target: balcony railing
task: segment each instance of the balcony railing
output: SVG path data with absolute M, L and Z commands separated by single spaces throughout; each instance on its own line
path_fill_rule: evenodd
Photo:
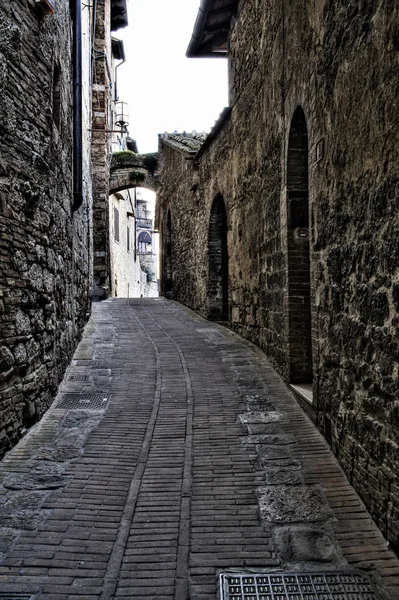
M 152 226 L 152 219 L 142 218 L 138 217 L 137 220 L 137 225 L 138 227 L 147 228 L 151 228 Z

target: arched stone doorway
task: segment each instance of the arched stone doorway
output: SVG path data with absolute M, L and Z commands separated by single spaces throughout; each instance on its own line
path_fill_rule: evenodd
M 228 259 L 227 236 L 227 216 L 224 201 L 220 194 L 215 199 L 212 205 L 209 224 L 208 243 L 208 259 L 209 263 L 208 282 L 208 318 L 212 320 L 223 321 L 229 321 L 228 290 Z
M 289 136 L 287 159 L 288 245 L 288 279 L 289 323 L 290 382 L 294 384 L 312 382 L 312 354 L 311 321 L 310 273 L 309 214 L 308 161 L 308 134 L 306 120 L 302 107 L 298 107 L 293 116 Z
M 165 233 L 165 239 L 164 262 L 164 289 L 165 295 L 171 296 L 173 287 L 173 276 L 172 253 L 172 225 L 171 212 L 172 211 L 168 210 L 167 215 Z

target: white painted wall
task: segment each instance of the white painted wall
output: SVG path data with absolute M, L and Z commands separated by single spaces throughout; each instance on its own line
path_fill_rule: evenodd
M 138 234 L 135 235 L 136 221 L 132 214 L 136 214 L 134 190 L 127 190 L 113 195 L 109 198 L 110 224 L 110 246 L 112 297 L 158 297 L 158 262 L 156 241 L 158 236 L 154 236 L 153 255 L 140 258 L 137 248 L 137 240 Z M 145 265 L 155 273 L 155 281 L 149 282 L 146 273 L 141 269 Z M 115 208 L 118 212 L 119 220 L 119 236 L 118 227 L 115 218 Z M 128 226 L 130 230 L 130 244 L 128 249 Z M 155 194 L 148 192 L 153 195 L 155 204 Z M 153 217 L 153 210 L 151 216 Z

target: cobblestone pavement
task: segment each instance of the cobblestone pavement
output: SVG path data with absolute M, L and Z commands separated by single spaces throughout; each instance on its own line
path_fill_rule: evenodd
M 361 572 L 370 577 L 383 597 L 399 600 L 399 562 L 389 549 L 322 439 L 261 352 L 225 328 L 206 321 L 173 302 L 163 300 L 115 300 L 94 304 L 92 317 L 50 412 L 0 463 L 0 598 L 36 598 L 42 600 L 144 599 L 171 600 L 217 600 L 220 572 L 231 599 L 273 599 L 267 588 L 283 572 L 312 572 L 313 582 L 324 572 L 345 581 L 362 581 Z M 373 600 L 373 594 L 315 594 L 302 595 L 309 600 Z M 300 594 L 282 592 L 273 598 L 301 600 Z M 264 579 L 240 579 L 237 574 L 263 573 Z M 259 583 L 257 596 L 251 584 Z

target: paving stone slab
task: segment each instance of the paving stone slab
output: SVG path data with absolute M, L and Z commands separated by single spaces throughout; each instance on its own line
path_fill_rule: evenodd
M 18 536 L 18 532 L 10 528 L 0 527 L 0 565 L 7 554 Z
M 251 444 L 278 445 L 286 445 L 295 443 L 295 439 L 292 435 L 276 433 L 274 434 L 260 434 L 250 435 L 244 436 L 240 438 L 242 443 L 247 444 Z
M 266 472 L 270 470 L 276 471 L 281 469 L 294 471 L 298 471 L 302 470 L 303 466 L 301 460 L 293 458 L 277 459 L 263 459 L 260 457 L 257 461 L 260 468 Z
M 255 448 L 263 464 L 267 463 L 267 461 L 274 460 L 288 459 L 292 457 L 290 448 L 286 446 L 281 446 L 261 444 L 256 444 Z
M 38 492 L 25 491 L 10 492 L 4 496 L 0 497 L 0 527 L 4 527 L 19 530 L 35 530 L 49 513 L 40 509 L 46 498 L 46 494 Z
M 261 518 L 269 522 L 282 523 L 324 521 L 334 518 L 334 515 L 320 487 L 310 485 L 294 486 L 278 485 L 274 486 L 258 488 L 258 497 L 260 513 Z
M 258 424 L 271 423 L 278 422 L 282 420 L 282 414 L 276 411 L 267 411 L 263 412 L 257 411 L 249 412 L 243 413 L 238 415 L 239 422 L 243 424 Z
M 55 447 L 42 447 L 37 453 L 34 457 L 37 460 L 43 461 L 61 462 L 65 462 L 77 457 L 80 456 L 82 449 L 81 447 L 73 446 L 67 446 Z
M 266 484 L 271 485 L 298 485 L 303 483 L 303 479 L 298 473 L 293 471 L 289 469 L 276 469 L 268 470 L 266 469 L 264 473 L 265 479 Z
M 4 487 L 11 490 L 49 490 L 63 487 L 69 482 L 70 478 L 64 474 L 64 467 L 56 463 L 49 462 L 45 462 L 35 466 L 29 473 L 9 473 L 5 478 L 3 484 Z
M 60 424 L 61 428 L 70 428 L 79 427 L 86 431 L 89 431 L 98 425 L 101 420 L 102 416 L 101 414 L 95 414 L 91 411 L 86 411 L 84 409 L 80 410 L 69 410 L 67 414 Z
M 334 567 L 348 567 L 348 563 L 343 557 L 338 544 L 332 532 L 310 526 L 296 525 L 277 527 L 273 528 L 273 538 L 275 546 L 279 553 L 286 567 L 291 568 L 296 568 L 300 565 L 307 568 L 311 567 L 313 563 L 324 563 Z

